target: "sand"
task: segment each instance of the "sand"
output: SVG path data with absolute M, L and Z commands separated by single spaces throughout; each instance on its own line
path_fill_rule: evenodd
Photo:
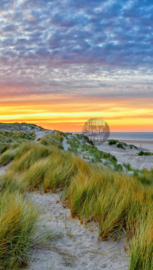
M 7 170 L 10 165 L 9 163 L 8 165 L 4 166 L 0 166 L 0 176 L 5 175 L 5 174 Z
M 149 170 L 153 168 L 153 156 L 139 156 L 138 154 L 141 150 L 145 151 L 149 151 L 150 150 L 149 147 L 147 148 L 138 147 L 138 150 L 134 149 L 130 149 L 130 146 L 126 147 L 126 150 L 119 148 L 116 147 L 116 145 L 109 145 L 108 142 L 106 142 L 99 145 L 97 147 L 98 149 L 105 152 L 109 153 L 115 156 L 119 164 L 123 165 L 124 163 L 126 164 L 130 164 L 132 169 L 136 169 L 141 170 L 145 168 Z M 143 147 L 142 141 L 137 141 L 137 143 L 133 141 L 128 141 L 128 144 L 133 144 L 137 146 L 136 144 L 141 144 Z M 150 147 L 151 149 L 152 144 L 147 143 L 147 146 L 151 145 Z M 127 141 L 123 141 L 126 142 L 127 144 Z M 152 152 L 151 150 L 150 152 Z
M 138 147 L 145 148 L 143 149 L 150 150 L 152 153 L 153 151 L 153 141 L 152 140 L 148 141 L 150 140 L 122 140 L 122 142 L 124 142 L 128 144 L 132 144 Z
M 34 141 L 36 141 L 41 138 L 43 138 L 43 137 L 48 135 L 52 133 L 54 131 L 52 130 L 48 130 L 44 131 L 39 131 L 35 132 L 35 136 L 36 134 Z
M 62 207 L 62 202 L 60 201 L 59 194 L 42 194 L 36 193 L 32 195 L 31 199 L 37 206 L 43 210 L 41 225 L 41 231 L 53 230 L 53 234 L 58 234 L 62 237 L 50 241 L 48 247 L 39 247 L 30 250 L 32 255 L 29 270 L 66 270 L 70 269 L 77 270 L 98 270 L 102 269 L 111 270 L 124 270 L 128 269 L 128 256 L 123 246 L 127 244 L 122 241 L 124 240 L 119 240 L 116 242 L 111 239 L 107 241 L 102 241 L 98 238 L 99 230 L 96 223 L 89 223 L 87 228 L 80 224 L 80 220 L 71 218 L 70 209 Z

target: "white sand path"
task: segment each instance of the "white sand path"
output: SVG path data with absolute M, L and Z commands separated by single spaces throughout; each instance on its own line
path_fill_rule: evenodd
M 30 264 L 32 265 L 27 270 L 47 270 L 51 269 L 56 270 L 98 270 L 102 269 L 111 270 L 128 270 L 128 259 L 123 247 L 124 244 L 122 240 L 115 242 L 111 239 L 107 241 L 102 241 L 98 238 L 99 230 L 96 223 L 89 223 L 88 228 L 83 228 L 85 227 L 79 223 L 81 222 L 77 219 L 72 219 L 70 215 L 70 209 L 63 208 L 58 194 L 46 194 L 40 195 L 38 192 L 32 195 L 31 199 L 37 206 L 43 210 L 41 229 L 43 231 L 51 230 L 52 229 L 55 234 L 61 234 L 64 235 L 60 238 L 55 240 L 51 240 L 48 248 L 39 247 L 31 250 L 32 256 Z
M 4 166 L 0 166 L 0 176 L 5 175 L 5 174 L 7 170 L 10 165 L 10 163 Z
M 35 132 L 35 136 L 36 134 L 34 141 L 36 141 L 40 138 L 42 138 L 54 132 L 52 131 L 54 130 L 48 130 L 44 131 L 39 131 Z

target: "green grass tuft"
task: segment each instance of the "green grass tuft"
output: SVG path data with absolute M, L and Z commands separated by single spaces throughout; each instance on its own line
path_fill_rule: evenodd
M 152 156 L 153 154 L 153 153 L 141 151 L 137 154 L 140 156 Z

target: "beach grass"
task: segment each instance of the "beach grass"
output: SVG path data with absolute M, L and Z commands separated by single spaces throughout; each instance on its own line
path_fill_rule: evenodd
M 9 188 L 6 186 L 1 190 L 0 203 L 0 269 L 19 269 L 20 267 L 28 265 L 29 256 L 28 255 L 29 250 L 34 244 L 34 237 L 39 214 L 35 207 L 31 203 L 26 200 L 22 194 L 17 190 L 11 190 L 10 185 Z
M 63 203 L 70 207 L 72 217 L 77 217 L 86 224 L 91 221 L 99 222 L 99 236 L 102 240 L 106 240 L 110 237 L 116 239 L 116 235 L 124 235 L 128 244 L 129 250 L 130 270 L 147 270 L 152 269 L 153 241 L 152 242 L 153 232 L 153 191 L 152 187 L 153 171 L 142 170 L 141 175 L 132 176 L 128 176 L 120 170 L 117 172 L 104 166 L 98 162 L 91 163 L 87 163 L 78 157 L 62 149 L 62 142 L 63 138 L 62 134 L 57 132 L 57 134 L 51 134 L 42 139 L 37 142 L 27 141 L 26 142 L 21 140 L 15 149 L 15 154 L 10 155 L 12 162 L 5 176 L 5 179 L 1 179 L 0 184 L 0 189 L 2 196 L 6 196 L 5 194 L 11 193 L 12 199 L 16 204 L 22 210 L 21 203 L 26 204 L 23 195 L 26 191 L 42 190 L 45 192 L 57 192 L 63 189 Z M 107 155 L 108 160 L 115 161 L 111 155 L 100 151 L 100 154 L 96 149 L 89 141 L 89 145 L 82 144 L 73 140 L 72 147 L 76 145 L 83 149 L 87 150 L 97 158 L 97 161 L 105 155 Z M 30 205 L 28 214 L 30 221 L 27 216 L 23 218 L 27 222 L 27 226 L 31 226 L 30 232 L 33 233 L 33 226 L 29 224 L 34 224 L 35 215 Z M 12 251 L 6 251 L 13 262 L 14 263 L 20 263 L 14 259 Z M 8 151 L 14 151 L 10 146 L 10 150 L 6 149 L 1 156 L 8 155 Z M 23 253 L 23 262 L 25 257 L 21 243 L 21 252 L 19 257 L 21 258 Z M 18 190 L 17 201 L 14 194 Z M 26 248 L 29 246 L 30 240 L 27 240 Z M 12 235 L 16 235 L 11 226 Z M 8 203 L 3 198 L 3 205 Z M 4 221 L 8 223 L 6 215 Z M 6 240 L 2 234 L 2 239 Z M 31 239 L 31 233 L 28 237 Z M 70 140 L 68 133 L 67 138 Z
M 69 152 L 74 154 L 77 155 L 80 153 L 87 154 L 83 156 L 85 157 L 86 155 L 86 159 L 90 159 L 91 158 L 93 162 L 101 162 L 101 159 L 106 159 L 110 161 L 114 164 L 114 162 L 117 166 L 116 161 L 117 161 L 115 157 L 109 153 L 104 152 L 97 149 L 93 143 L 93 142 L 89 140 L 90 139 L 82 134 L 76 134 L 72 136 L 72 135 L 70 132 L 67 136 L 67 132 L 66 134 L 67 142 L 70 146 L 68 150 L 69 150 Z M 68 135 L 72 137 L 68 138 Z

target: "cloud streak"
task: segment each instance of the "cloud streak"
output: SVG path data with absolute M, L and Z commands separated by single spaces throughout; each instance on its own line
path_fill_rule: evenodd
M 14 1 L 8 0 L 1 0 L 0 11 L 0 96 L 1 102 L 9 99 L 16 100 L 39 98 L 47 101 L 55 97 L 64 98 L 69 97 L 82 98 L 97 99 L 102 100 L 106 98 L 115 99 L 153 98 L 153 82 L 152 78 L 153 70 L 153 4 L 152 0 L 91 0 L 65 0 L 61 1 L 45 0 L 18 0 Z

